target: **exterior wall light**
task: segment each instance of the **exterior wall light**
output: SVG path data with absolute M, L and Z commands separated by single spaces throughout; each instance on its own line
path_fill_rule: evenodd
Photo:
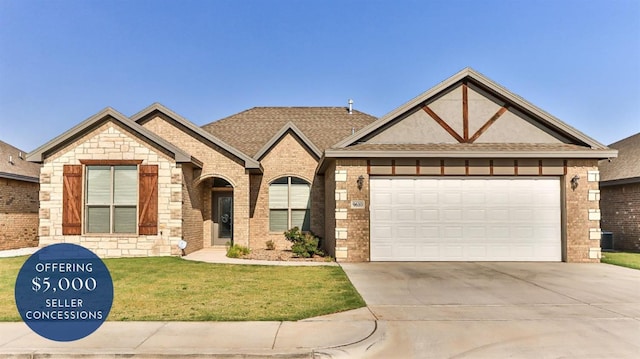
M 571 186 L 572 190 L 575 190 L 578 186 L 578 182 L 580 178 L 580 176 L 575 174 L 571 180 Z
M 362 175 L 360 175 L 357 180 L 357 186 L 358 190 L 362 190 L 364 181 L 364 176 Z

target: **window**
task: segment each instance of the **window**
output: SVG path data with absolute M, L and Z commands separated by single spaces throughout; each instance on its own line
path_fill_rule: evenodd
M 310 184 L 302 179 L 294 177 L 282 177 L 272 182 L 269 188 L 269 228 L 271 232 L 285 231 L 296 226 L 304 231 L 310 230 Z
M 95 166 L 86 166 L 85 219 L 85 233 L 136 233 L 137 225 L 138 181 L 138 170 L 136 165 L 99 165 Z

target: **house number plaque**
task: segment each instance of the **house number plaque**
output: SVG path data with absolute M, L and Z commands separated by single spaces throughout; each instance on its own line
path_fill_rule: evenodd
M 364 209 L 365 207 L 365 201 L 363 200 L 352 200 L 351 203 L 351 209 Z

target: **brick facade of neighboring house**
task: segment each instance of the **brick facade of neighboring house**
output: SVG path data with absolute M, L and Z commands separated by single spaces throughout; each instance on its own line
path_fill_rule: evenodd
M 602 211 L 602 230 L 613 233 L 612 249 L 630 251 L 640 251 L 640 133 L 617 142 L 608 146 L 619 151 L 618 157 L 613 159 L 600 161 L 601 180 L 600 185 L 600 200 Z
M 0 140 L 0 250 L 14 249 L 38 246 L 38 226 L 39 166 L 25 160 L 26 153 Z
M 580 262 L 599 262 L 600 211 L 595 193 L 598 187 L 597 161 L 616 153 L 468 68 L 379 119 L 344 107 L 256 107 L 200 127 L 156 103 L 129 118 L 108 108 L 29 154 L 29 160 L 41 163 L 40 235 L 42 243 L 71 242 L 87 246 L 102 256 L 173 255 L 180 253 L 179 246 L 186 243 L 185 252 L 231 243 L 262 249 L 270 239 L 280 248 L 288 248 L 283 231 L 295 225 L 321 236 L 324 250 L 339 261 L 414 260 L 542 260 Z M 118 203 L 118 178 L 128 173 L 127 186 L 131 192 L 133 169 L 139 174 L 138 202 Z M 65 195 L 65 180 L 76 184 L 78 191 Z M 156 177 L 143 176 L 149 168 L 158 168 Z M 75 177 L 65 178 L 65 169 L 74 170 Z M 119 215 L 136 211 L 136 218 Z M 500 192 L 504 183 L 510 192 Z

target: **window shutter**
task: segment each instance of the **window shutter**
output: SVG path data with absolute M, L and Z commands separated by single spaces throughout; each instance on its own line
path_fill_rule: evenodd
M 82 201 L 82 165 L 64 165 L 63 170 L 63 216 L 62 223 L 63 235 L 80 235 L 82 227 L 81 215 Z
M 156 235 L 158 231 L 158 165 L 140 165 L 139 184 L 139 235 Z

